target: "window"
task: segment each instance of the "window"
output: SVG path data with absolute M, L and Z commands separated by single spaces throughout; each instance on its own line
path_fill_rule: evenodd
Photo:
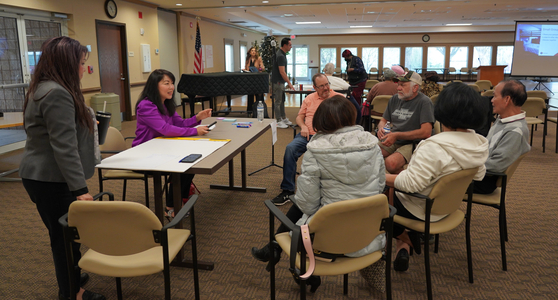
M 299 46 L 295 45 L 292 49 L 287 56 L 287 74 L 291 79 L 293 74 L 296 80 L 309 80 L 308 61 L 309 61 L 308 56 L 308 46 L 304 45 Z
M 240 41 L 239 44 L 239 50 L 240 64 L 240 68 L 243 69 L 245 68 L 245 64 L 247 55 L 248 48 L 247 47 L 247 43 L 243 41 Z
M 229 39 L 224 39 L 225 45 L 225 71 L 229 72 L 233 72 L 234 70 L 234 49 L 233 47 L 234 41 Z
M 422 69 L 423 53 L 423 48 L 421 47 L 406 47 L 405 50 L 405 67 L 406 67 L 410 70 L 414 71 L 417 69 Z
M 378 47 L 363 47 L 362 50 L 362 56 L 361 58 L 365 67 L 365 69 L 368 73 L 371 67 L 373 67 L 378 68 L 379 58 L 379 51 Z
M 504 74 L 509 74 L 511 71 L 512 63 L 512 59 L 514 47 L 512 46 L 498 46 L 497 49 L 497 60 L 496 64 L 499 65 L 507 65 L 507 66 L 504 70 Z
M 336 48 L 321 48 L 320 51 L 320 71 L 321 73 L 326 64 L 331 62 L 332 63 L 336 66 Z
M 492 46 L 475 46 L 473 50 L 473 58 L 472 67 L 475 68 L 479 67 L 481 65 L 491 65 L 492 63 Z
M 383 68 L 389 68 L 394 65 L 399 65 L 400 63 L 400 47 L 384 47 L 383 50 Z
M 48 13 L 36 12 L 34 18 L 27 15 L 19 15 L 7 13 L 0 13 L 0 64 L 2 67 L 2 72 L 0 75 L 0 85 L 7 85 L 14 84 L 29 83 L 35 67 L 41 55 L 40 48 L 43 42 L 49 38 L 63 35 L 67 35 L 67 29 L 64 22 L 58 21 L 51 21 Z M 0 94 L 0 111 L 9 112 L 22 112 L 25 92 L 24 88 L 10 88 L 8 85 Z M 36 15 L 45 15 L 44 18 Z
M 468 67 L 468 47 L 459 47 L 455 46 L 457 47 L 450 47 L 450 55 L 449 53 L 450 58 L 449 67 L 454 67 L 458 72 L 461 68 Z
M 443 46 L 439 47 L 428 47 L 427 62 L 427 69 L 430 70 L 438 71 L 438 73 L 443 73 L 443 69 L 445 66 L 445 48 L 446 47 Z

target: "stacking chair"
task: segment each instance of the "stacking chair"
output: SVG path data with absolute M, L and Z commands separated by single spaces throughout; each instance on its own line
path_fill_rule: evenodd
M 123 188 L 122 201 L 126 201 L 126 196 L 127 180 L 144 180 L 144 185 L 146 206 L 149 207 L 149 198 L 148 175 L 135 172 L 128 170 L 108 170 L 98 169 L 99 187 L 100 192 L 103 192 L 103 182 L 109 180 L 123 180 Z M 115 154 L 127 149 L 125 140 L 132 139 L 135 137 L 130 137 L 124 138 L 118 129 L 114 127 L 109 127 L 104 145 L 100 145 L 101 154 Z
M 452 67 L 449 67 L 447 71 L 448 79 L 449 79 L 451 75 L 455 75 L 453 76 L 457 77 L 456 68 Z
M 470 73 L 470 78 L 471 80 L 476 77 L 478 68 L 472 68 L 469 73 Z
M 531 91 L 527 91 L 527 96 L 530 97 L 537 97 L 541 98 L 548 104 L 549 97 L 545 91 L 537 90 L 529 90 Z
M 367 80 L 365 85 L 365 89 L 369 90 L 376 84 L 380 82 L 377 80 Z
M 531 125 L 531 133 L 530 144 L 532 147 L 534 126 L 539 124 L 544 126 L 543 135 L 542 148 L 543 146 L 543 154 L 545 151 L 545 146 L 547 126 L 546 124 L 547 112 L 547 107 L 545 102 L 542 98 L 536 97 L 528 97 L 522 108 L 526 113 L 526 119 L 527 125 Z M 544 114 L 544 120 L 537 117 Z
M 382 251 L 380 250 L 364 256 L 355 258 L 342 256 L 342 254 L 354 252 L 366 247 L 380 234 L 386 233 L 386 292 L 387 300 L 391 299 L 391 260 L 393 215 L 397 211 L 388 204 L 387 197 L 383 194 L 363 198 L 341 201 L 329 204 L 319 209 L 308 224 L 309 234 L 313 236 L 311 241 L 314 252 L 319 251 L 339 256 L 334 261 L 328 262 L 315 259 L 315 268 L 313 275 L 321 276 L 338 275 L 344 274 L 344 295 L 348 294 L 348 273 L 360 270 L 382 259 Z M 276 240 L 285 253 L 289 254 L 291 265 L 290 271 L 297 276 L 305 273 L 310 262 L 307 258 L 307 253 L 302 241 L 300 227 L 292 223 L 269 199 L 264 202 L 270 212 L 269 216 L 270 242 Z M 292 239 L 289 232 L 274 234 L 274 220 L 275 216 L 293 232 Z M 275 299 L 275 271 L 274 264 L 270 264 L 270 279 L 271 299 Z M 300 277 L 300 299 L 306 299 L 306 280 Z
M 507 226 L 505 203 L 507 183 L 511 178 L 520 163 L 527 153 L 522 155 L 502 173 L 492 172 L 487 171 L 485 176 L 498 176 L 497 184 L 497 188 L 492 194 L 477 194 L 473 193 L 472 198 L 472 203 L 493 207 L 499 210 L 499 220 L 500 242 L 501 248 L 502 268 L 505 272 L 507 270 L 507 266 L 505 246 L 505 242 L 508 241 Z M 467 200 L 468 195 L 464 195 L 463 201 Z
M 425 221 L 404 218 L 397 215 L 394 218 L 394 222 L 416 232 L 421 232 L 425 234 L 425 241 L 429 241 L 431 233 L 436 235 L 435 254 L 438 250 L 438 246 L 439 234 L 452 230 L 460 225 L 465 218 L 466 220 L 466 241 L 469 282 L 473 284 L 473 271 L 471 251 L 470 228 L 471 204 L 472 190 L 469 188 L 469 194 L 467 206 L 467 214 L 464 214 L 459 208 L 464 195 L 467 190 L 479 168 L 472 168 L 459 171 L 445 176 L 439 179 L 434 186 L 428 196 L 416 193 L 399 192 L 426 200 Z M 424 243 L 425 263 L 428 299 L 432 299 L 432 287 L 430 269 L 429 242 Z M 430 214 L 442 215 L 447 214 L 446 217 L 436 222 L 430 222 Z
M 194 195 L 179 212 L 173 220 L 164 227 L 159 220 L 151 210 L 141 204 L 133 202 L 112 201 L 108 202 L 86 201 L 76 201 L 71 204 L 68 213 L 58 220 L 64 229 L 65 247 L 67 256 L 69 277 L 75 278 L 74 260 L 71 243 L 78 242 L 89 248 L 78 262 L 79 267 L 85 271 L 104 276 L 116 277 L 118 299 L 122 299 L 121 277 L 145 276 L 163 271 L 164 277 L 165 299 L 171 299 L 170 278 L 170 263 L 181 250 L 186 241 L 191 241 L 193 262 L 195 298 L 199 300 L 199 285 L 197 255 L 195 231 L 194 210 L 193 206 L 197 200 L 197 195 Z M 185 218 L 189 211 L 191 230 L 173 228 Z M 75 300 L 76 294 L 79 289 L 74 280 L 70 280 L 70 291 L 71 299 Z
M 430 98 L 433 104 L 435 105 L 437 101 L 439 94 L 437 94 L 430 97 Z
M 460 70 L 460 75 L 459 73 L 460 77 L 458 78 L 462 79 L 462 76 L 465 75 L 469 76 L 470 75 L 469 70 L 467 67 L 462 67 Z
M 482 91 L 481 96 L 485 96 L 490 98 L 494 97 L 494 90 L 487 90 L 483 92 Z
M 469 87 L 473 88 L 476 92 L 480 94 L 481 91 L 478 85 L 474 84 L 468 84 Z
M 340 67 L 336 67 L 334 70 L 334 74 L 332 74 L 338 77 L 342 77 L 342 69 Z
M 388 103 L 392 96 L 390 95 L 379 95 L 373 98 L 371 102 L 370 111 L 374 111 L 383 114 L 385 111 L 387 107 Z M 376 116 L 371 114 L 370 116 L 371 120 L 371 124 L 373 120 L 381 120 L 383 116 Z
M 492 89 L 492 82 L 489 80 L 477 80 L 475 83 L 479 88 L 481 92 Z
M 375 74 L 377 78 L 375 79 L 379 79 L 379 72 L 378 68 L 374 67 L 371 67 L 369 71 L 369 75 L 371 75 Z M 369 77 L 370 79 L 370 76 Z

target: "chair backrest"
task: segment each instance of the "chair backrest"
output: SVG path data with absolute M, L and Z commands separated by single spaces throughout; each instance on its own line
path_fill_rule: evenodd
M 101 151 L 122 151 L 126 149 L 126 145 L 125 140 L 121 133 L 117 128 L 113 127 L 109 127 L 107 133 L 106 137 L 105 142 L 104 144 L 99 146 Z
M 476 73 L 477 72 L 477 68 L 473 68 L 469 71 L 472 73 Z
M 462 67 L 460 70 L 461 73 L 468 73 L 469 71 L 470 70 L 466 67 Z
M 371 67 L 369 71 L 371 73 L 377 73 L 378 71 L 379 70 L 375 67 Z
M 383 69 L 384 74 L 386 71 L 390 69 L 391 68 L 386 67 L 384 68 Z
M 434 124 L 433 128 L 434 132 L 434 134 L 437 134 L 442 132 L 442 130 L 441 123 L 438 121 L 437 120 Z
M 365 85 L 365 89 L 370 89 L 376 84 L 380 82 L 377 80 L 367 80 Z
M 463 199 L 463 196 L 466 192 L 468 187 L 472 181 L 474 176 L 478 172 L 478 168 L 472 168 L 458 171 L 442 177 L 436 182 L 429 195 L 430 198 L 435 200 L 432 207 L 431 214 L 440 215 L 444 215 L 451 214 L 459 208 Z
M 483 92 L 480 94 L 483 96 L 489 97 L 493 97 L 494 95 L 494 90 L 487 90 Z
M 507 176 L 507 180 L 509 183 L 509 181 L 513 175 L 523 158 L 527 155 L 528 151 L 527 153 L 525 153 L 516 159 L 504 172 Z M 496 184 L 497 187 L 501 187 L 502 185 L 502 177 L 499 177 Z
M 436 94 L 430 97 L 430 98 L 433 104 L 436 104 L 436 102 L 438 98 L 438 95 L 440 94 Z
M 544 111 L 546 107 L 546 103 L 545 102 L 542 98 L 536 97 L 528 97 L 526 101 L 523 105 L 522 108 L 526 113 L 526 117 L 535 117 L 544 114 Z
M 480 93 L 480 89 L 478 85 L 476 84 L 468 84 L 468 86 L 469 86 L 475 90 L 475 91 Z
M 342 71 L 343 70 L 339 67 L 336 67 L 334 71 L 336 73 L 341 73 Z
M 313 248 L 322 251 L 330 253 L 341 254 L 349 253 L 357 251 L 369 245 L 378 235 L 384 231 L 380 230 L 382 219 L 389 217 L 389 208 L 387 197 L 383 194 L 376 195 L 358 199 L 346 200 L 333 203 L 320 208 L 310 221 L 308 225 L 311 233 L 314 233 Z
M 449 67 L 448 70 L 448 72 L 456 72 L 456 69 L 453 67 Z
M 451 83 L 459 82 L 463 82 L 460 80 L 452 80 Z
M 378 112 L 383 114 L 387 107 L 389 100 L 393 97 L 390 95 L 379 95 L 375 97 L 374 98 L 371 103 L 373 111 Z
M 480 88 L 481 91 L 490 90 L 492 87 L 492 82 L 488 80 L 478 80 L 474 83 Z
M 527 91 L 527 96 L 530 97 L 538 97 L 543 99 L 544 100 L 548 99 L 549 98 L 546 92 L 541 90 L 530 90 L 532 91 Z
M 161 230 L 162 227 L 160 222 L 153 212 L 145 206 L 135 202 L 115 201 L 75 201 L 69 206 L 68 219 L 68 225 L 77 228 L 79 235 L 77 242 L 81 243 L 97 252 L 108 255 L 128 255 L 141 252 L 160 245 L 154 242 L 153 230 Z

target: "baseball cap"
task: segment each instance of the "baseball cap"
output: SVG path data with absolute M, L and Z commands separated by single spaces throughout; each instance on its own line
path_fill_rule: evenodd
M 422 85 L 422 77 L 417 73 L 413 71 L 409 71 L 403 76 L 398 77 L 398 80 L 402 82 L 409 82 L 411 81 L 417 83 L 418 85 Z
M 343 57 L 352 56 L 352 52 L 348 49 L 347 49 L 343 51 L 342 56 Z

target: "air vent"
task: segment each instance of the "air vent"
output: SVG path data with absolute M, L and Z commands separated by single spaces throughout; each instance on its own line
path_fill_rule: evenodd
M 235 24 L 239 24 L 248 23 L 245 21 L 228 21 L 231 23 Z
M 428 22 L 434 20 L 432 19 L 405 19 L 404 22 Z

